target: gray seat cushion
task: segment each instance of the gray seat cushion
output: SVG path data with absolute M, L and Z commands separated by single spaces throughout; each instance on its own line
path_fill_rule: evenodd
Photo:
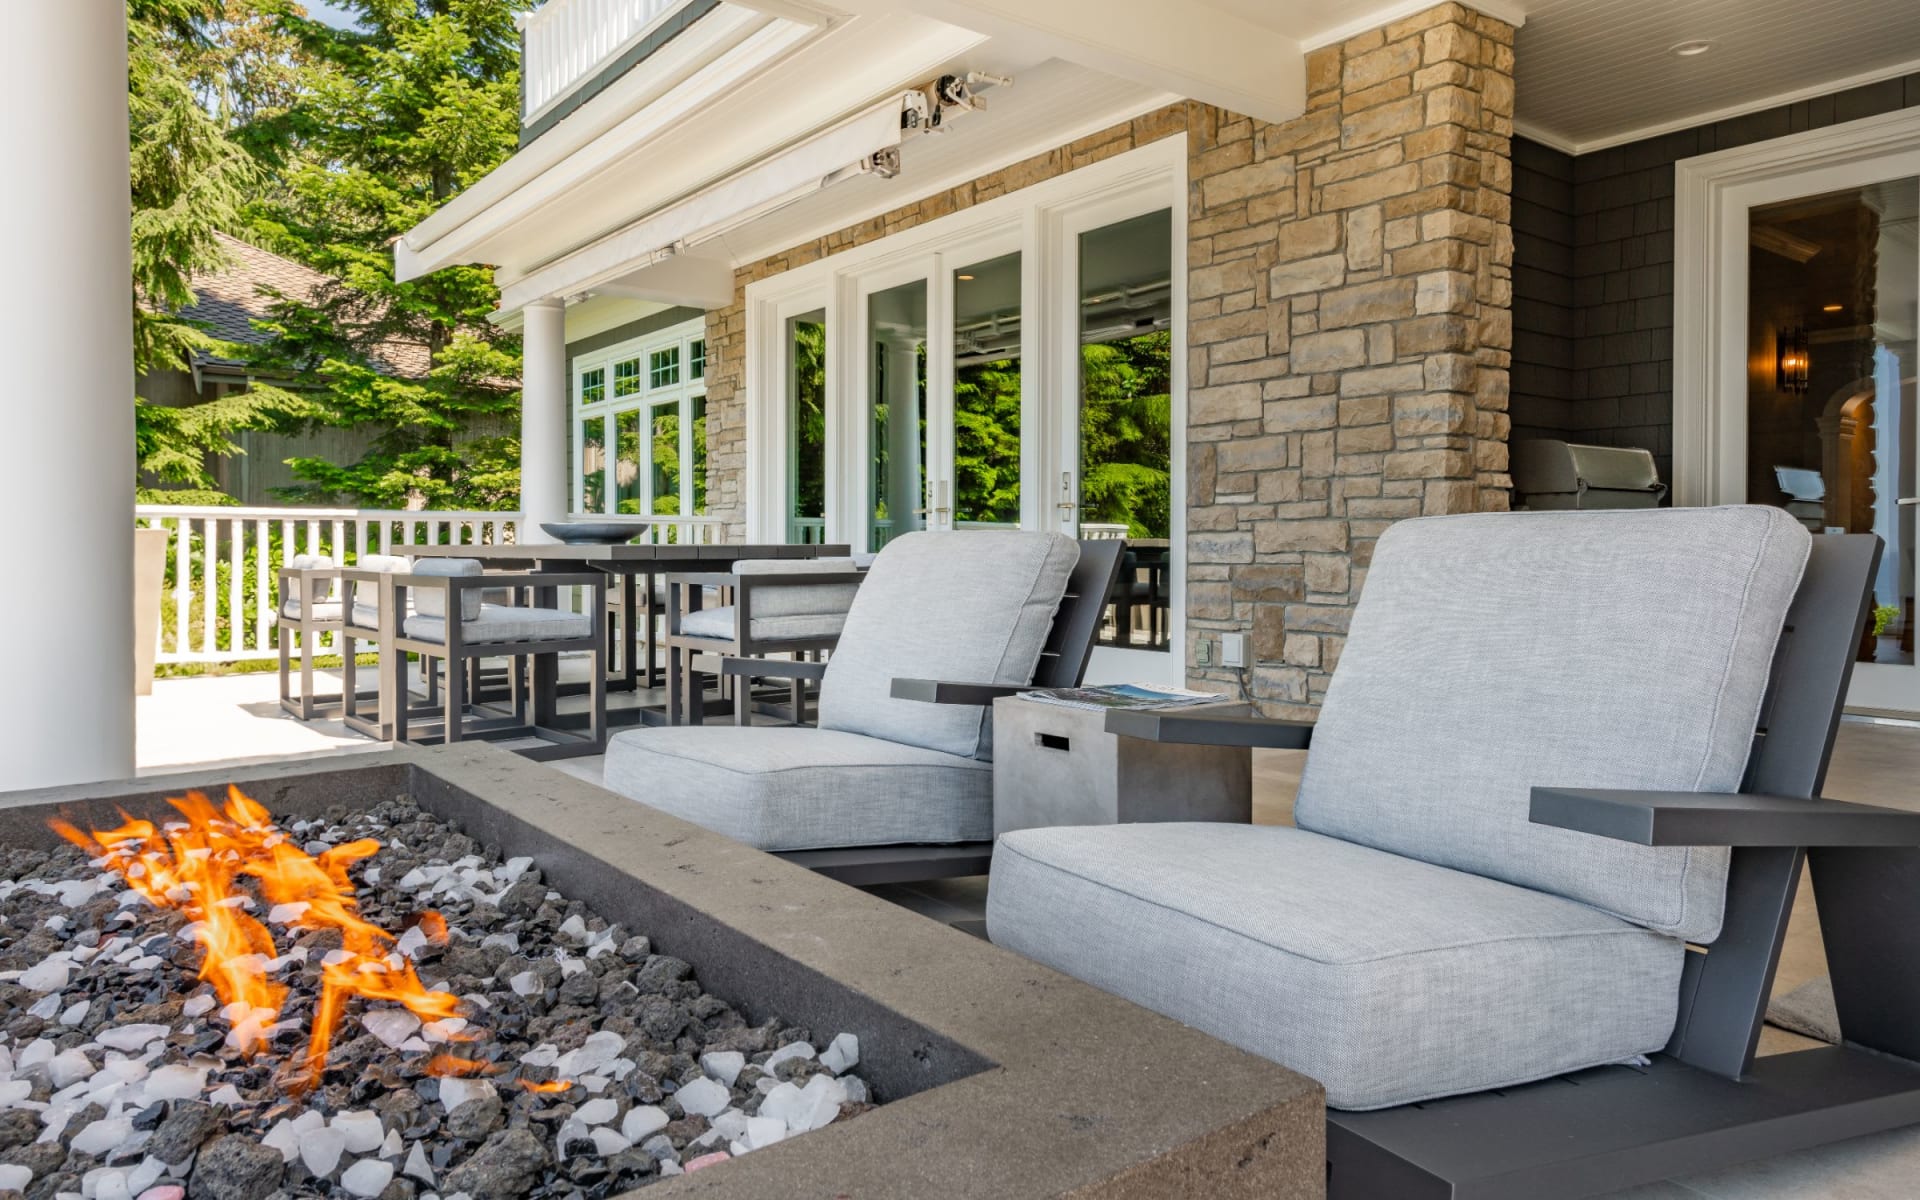
M 1332 1107 L 1366 1110 L 1514 1084 L 1660 1049 L 1673 1029 L 1684 944 L 1568 900 L 1291 828 L 1207 823 L 1035 829 L 1005 834 L 996 846 L 988 896 L 988 930 L 994 942 L 1313 1077 L 1324 1085 Z
M 842 846 L 976 841 L 993 837 L 991 765 L 876 738 L 819 729 L 686 726 L 627 731 L 608 741 L 603 780 L 609 789 L 763 850 L 792 850 Z
M 1079 550 L 1075 540 L 1056 534 L 1002 530 L 971 530 L 952 532 L 915 532 L 893 539 L 876 558 L 855 598 L 821 686 L 819 727 L 858 733 L 955 755 L 991 757 L 988 707 L 936 705 L 890 698 L 893 678 L 911 676 L 979 683 L 1025 684 L 1031 681 Z
M 1533 786 L 1733 791 L 1741 782 L 1778 637 L 1811 547 L 1807 531 L 1777 508 L 1743 507 L 1626 512 L 1554 512 L 1452 516 L 1400 522 L 1381 537 L 1320 715 L 1294 812 L 1299 827 L 1578 900 L 1650 928 L 1704 943 L 1717 936 L 1722 919 L 1728 855 L 1722 848 L 1649 848 L 1536 825 L 1527 820 Z
M 752 638 L 762 642 L 838 637 L 843 629 L 846 617 L 843 613 L 836 613 L 766 616 L 754 615 L 752 622 Z M 681 622 L 681 634 L 690 637 L 711 638 L 731 642 L 735 636 L 736 610 L 733 605 L 702 609 L 685 615 Z
M 335 621 L 342 619 L 344 612 L 343 603 L 337 600 L 324 600 L 311 605 L 311 615 L 305 619 L 318 622 Z M 296 598 L 288 598 L 281 606 L 280 615 L 291 620 L 302 620 L 302 606 Z
M 512 643 L 584 638 L 591 636 L 593 619 L 588 615 L 544 608 L 507 606 L 488 604 L 481 607 L 477 617 L 462 622 L 461 635 L 464 642 L 474 644 Z M 417 612 L 407 616 L 403 626 L 405 636 L 425 642 L 444 643 L 446 623 L 443 616 Z

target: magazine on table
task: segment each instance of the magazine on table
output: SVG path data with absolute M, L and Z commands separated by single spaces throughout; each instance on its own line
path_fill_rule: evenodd
M 1161 684 L 1132 683 L 1128 684 L 1030 690 L 1019 693 L 1022 698 L 1038 702 L 1087 711 L 1176 709 L 1203 704 L 1224 702 L 1229 698 L 1213 693 L 1197 691 Z

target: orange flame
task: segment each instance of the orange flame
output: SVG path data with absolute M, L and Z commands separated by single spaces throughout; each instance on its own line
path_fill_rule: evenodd
M 286 923 L 297 930 L 337 930 L 342 947 L 326 961 L 306 1057 L 307 1086 L 322 1077 L 336 1026 L 350 997 L 397 1002 L 425 1022 L 456 1016 L 458 997 L 424 987 L 410 962 L 394 952 L 395 936 L 362 918 L 349 868 L 379 851 L 378 841 L 363 839 L 330 848 L 316 858 L 299 848 L 271 823 L 269 812 L 235 788 L 229 788 L 227 805 L 219 809 L 199 791 L 168 801 L 186 820 L 160 827 L 124 814 L 121 827 L 84 833 L 65 820 L 52 820 L 53 829 L 121 875 L 129 886 L 156 906 L 179 910 L 190 918 L 203 957 L 199 975 L 228 1007 L 224 1012 L 235 1029 L 228 1037 L 249 1054 L 260 1032 L 282 1009 L 288 989 L 268 976 L 265 963 L 278 955 L 269 929 L 244 910 L 254 899 L 234 886 L 242 876 L 255 880 L 261 897 L 270 905 L 305 905 Z M 444 944 L 449 936 L 444 916 L 429 909 L 415 921 L 431 944 Z M 445 1062 L 449 1074 L 492 1068 L 441 1054 L 428 1065 Z
M 537 1094 L 550 1094 L 563 1092 L 574 1086 L 571 1082 L 564 1080 L 556 1080 L 541 1082 L 522 1079 L 518 1082 L 524 1089 Z
M 479 1060 L 469 1059 L 442 1053 L 434 1056 L 424 1065 L 425 1074 L 438 1077 L 495 1074 L 501 1069 L 495 1064 Z

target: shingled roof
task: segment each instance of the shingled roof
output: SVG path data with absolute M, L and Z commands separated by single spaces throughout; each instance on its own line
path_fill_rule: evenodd
M 215 337 L 238 344 L 263 344 L 270 337 L 254 327 L 253 322 L 270 318 L 272 306 L 281 299 L 308 302 L 332 279 L 321 272 L 228 235 L 217 235 L 229 262 L 222 270 L 196 275 L 192 283 L 198 301 L 180 314 L 204 324 Z M 391 340 L 381 343 L 373 356 L 375 365 L 385 373 L 406 378 L 424 377 L 432 364 L 426 346 L 410 341 Z

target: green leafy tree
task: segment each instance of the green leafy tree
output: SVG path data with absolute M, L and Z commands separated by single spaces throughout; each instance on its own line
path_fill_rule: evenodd
M 1082 347 L 1081 498 L 1083 520 L 1128 525 L 1129 537 L 1169 537 L 1171 518 L 1171 458 L 1170 335 L 1158 332 L 1113 342 L 1088 344 Z
M 233 353 L 180 311 L 194 303 L 193 276 L 226 265 L 217 234 L 235 223 L 240 205 L 260 179 L 255 163 L 227 135 L 216 112 L 209 108 L 204 69 L 223 10 L 219 0 L 128 0 L 128 78 L 134 364 L 136 374 L 180 367 L 194 352 Z M 239 430 L 264 427 L 272 417 L 270 397 L 241 395 L 178 410 L 135 400 L 137 462 L 143 477 L 163 485 L 139 489 L 145 502 L 230 503 L 207 469 L 207 460 L 240 452 L 230 435 Z
M 959 366 L 954 373 L 954 430 L 955 520 L 1017 524 L 1020 518 L 1020 460 L 1021 372 L 1018 358 Z
M 292 0 L 256 0 L 296 45 L 302 71 L 288 104 L 265 111 L 235 134 L 273 166 L 273 185 L 247 209 L 251 232 L 268 247 L 305 262 L 338 280 L 307 302 L 283 301 L 275 306 L 274 339 L 259 355 L 259 362 L 321 385 L 300 393 L 275 392 L 294 429 L 328 426 L 368 431 L 374 448 L 351 465 L 302 457 L 291 464 L 305 483 L 291 498 L 397 507 L 509 507 L 517 501 L 517 440 L 498 431 L 519 408 L 520 343 L 487 322 L 499 297 L 486 268 L 456 266 L 404 284 L 393 278 L 391 243 L 510 155 L 518 140 L 519 40 L 514 18 L 536 0 L 351 0 L 356 26 L 343 30 L 309 18 Z

